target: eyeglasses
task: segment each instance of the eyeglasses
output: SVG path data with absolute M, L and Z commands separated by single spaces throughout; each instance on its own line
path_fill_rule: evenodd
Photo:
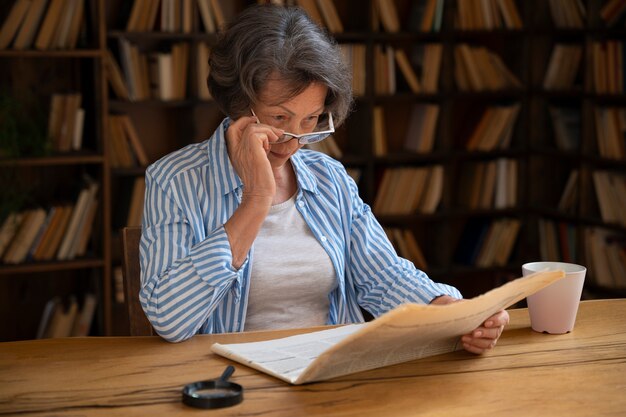
M 331 112 L 323 113 L 318 116 L 318 121 L 314 132 L 303 134 L 297 134 L 286 132 L 277 139 L 279 140 L 269 143 L 272 144 L 278 144 L 287 142 L 293 139 L 297 139 L 299 144 L 306 145 L 316 143 L 322 141 L 335 132 L 333 119 Z M 257 119 L 257 124 L 261 124 L 258 118 L 252 109 L 250 109 L 252 113 Z

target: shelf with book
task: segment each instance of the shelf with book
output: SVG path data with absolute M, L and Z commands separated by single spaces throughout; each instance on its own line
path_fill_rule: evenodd
M 97 334 L 106 334 L 109 319 L 106 300 L 108 254 L 106 249 L 108 208 L 106 147 L 103 143 L 102 118 L 104 106 L 102 91 L 102 0 L 63 1 L 57 0 L 16 0 L 3 3 L 0 7 L 0 77 L 2 86 L 3 120 L 0 148 L 0 181 L 3 191 L 0 214 L 2 225 L 0 272 L 2 292 L 1 311 L 6 317 L 19 315 L 20 326 L 3 325 L 0 334 L 2 340 L 34 338 L 45 304 L 53 297 L 66 298 L 71 294 L 81 299 L 85 293 L 96 293 L 97 319 L 93 331 Z

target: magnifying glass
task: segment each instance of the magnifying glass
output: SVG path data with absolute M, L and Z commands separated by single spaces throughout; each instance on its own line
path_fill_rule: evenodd
M 232 406 L 238 404 L 243 401 L 243 389 L 241 385 L 227 381 L 229 377 L 234 373 L 235 369 L 232 365 L 228 365 L 219 379 L 195 382 L 187 385 L 183 388 L 182 395 L 182 402 L 187 405 L 195 408 L 212 409 Z

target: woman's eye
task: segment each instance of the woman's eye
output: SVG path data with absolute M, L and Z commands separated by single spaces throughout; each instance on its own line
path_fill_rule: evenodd
M 317 125 L 318 117 L 319 116 L 311 116 L 305 119 L 304 120 L 304 124 L 308 127 L 313 127 Z

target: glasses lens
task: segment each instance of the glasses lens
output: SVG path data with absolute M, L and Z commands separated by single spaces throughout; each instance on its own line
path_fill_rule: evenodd
M 317 134 L 314 134 L 306 135 L 300 138 L 299 141 L 300 144 L 305 145 L 319 142 L 325 139 L 329 136 L 330 136 L 330 133 L 321 133 Z
M 322 131 L 330 130 L 330 126 L 329 119 L 330 121 L 329 114 L 330 113 L 323 113 L 319 115 L 318 120 L 317 127 L 316 125 L 315 131 L 321 132 Z

